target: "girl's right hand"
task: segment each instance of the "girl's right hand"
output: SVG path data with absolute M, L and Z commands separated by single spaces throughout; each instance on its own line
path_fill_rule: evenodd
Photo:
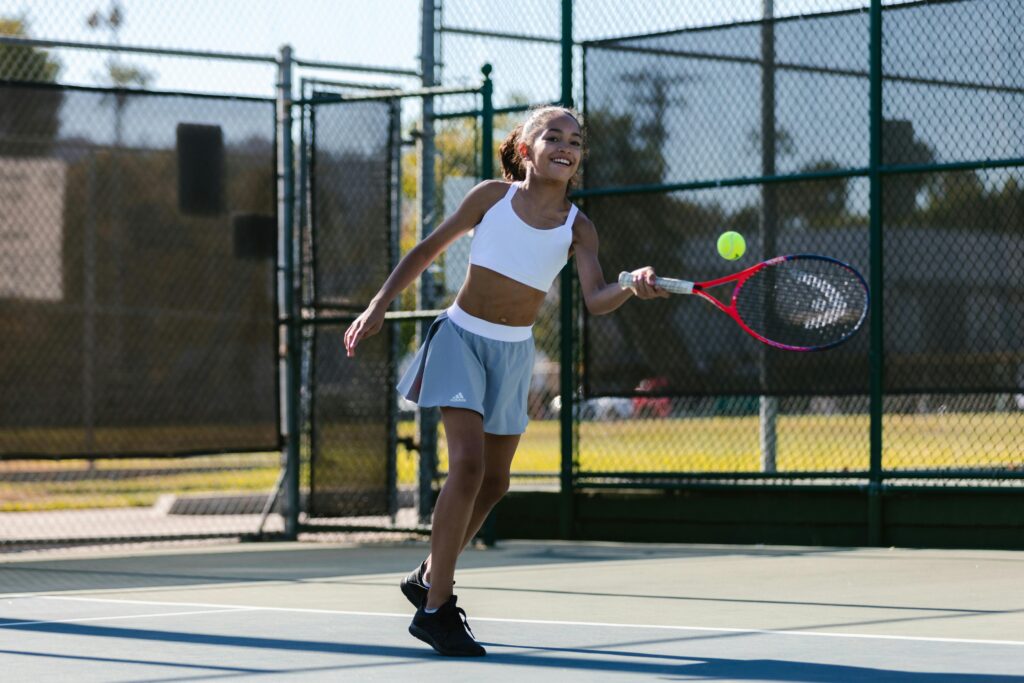
M 346 330 L 344 337 L 345 346 L 348 357 L 354 357 L 356 347 L 361 340 L 377 333 L 381 330 L 385 317 L 385 310 L 371 304 Z

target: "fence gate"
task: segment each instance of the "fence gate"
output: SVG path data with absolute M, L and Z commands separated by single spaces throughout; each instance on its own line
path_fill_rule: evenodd
M 419 452 L 415 473 L 405 459 L 402 480 L 406 496 L 403 509 L 419 503 L 413 517 L 397 524 L 416 531 L 429 516 L 438 469 L 437 410 L 419 414 L 415 426 L 407 412 L 400 430 L 396 385 L 399 360 L 414 351 L 413 327 L 424 329 L 451 300 L 468 264 L 468 242 L 464 241 L 447 250 L 447 260 L 426 273 L 415 311 L 390 310 L 380 333 L 360 343 L 355 360 L 345 357 L 343 331 L 364 309 L 399 260 L 403 169 L 402 104 L 418 100 L 425 117 L 416 156 L 421 173 L 417 190 L 420 216 L 436 215 L 434 204 L 445 213 L 482 177 L 493 176 L 493 112 L 490 67 L 485 65 L 479 87 L 433 88 L 366 95 L 313 94 L 305 103 L 300 181 L 301 238 L 303 263 L 300 287 L 302 295 L 304 418 L 309 447 L 308 498 L 304 507 L 315 529 L 396 528 L 400 491 L 396 452 L 401 430 L 405 447 Z M 442 143 L 434 152 L 434 133 Z M 435 171 L 424 178 L 423 168 Z
M 360 344 L 356 361 L 346 358 L 343 342 L 344 331 L 380 287 L 396 262 L 400 145 L 399 100 L 392 98 L 340 101 L 316 101 L 308 107 L 304 166 L 308 204 L 303 241 L 302 297 L 304 319 L 313 322 L 304 328 L 304 386 L 310 451 L 308 516 L 320 518 L 337 518 L 393 515 L 397 507 L 395 479 L 395 413 L 396 335 L 392 325 L 385 325 L 381 333 Z

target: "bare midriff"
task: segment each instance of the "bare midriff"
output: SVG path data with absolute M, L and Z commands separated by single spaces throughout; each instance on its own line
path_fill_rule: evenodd
M 513 326 L 528 326 L 534 324 L 545 297 L 546 293 L 491 270 L 477 265 L 471 265 L 466 278 L 456 298 L 457 306 L 470 315 L 497 324 Z

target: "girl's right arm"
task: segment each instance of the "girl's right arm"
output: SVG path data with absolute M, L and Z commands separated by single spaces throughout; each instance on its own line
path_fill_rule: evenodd
M 392 302 L 401 292 L 418 279 L 430 264 L 454 241 L 478 224 L 487 210 L 503 197 L 508 187 L 507 183 L 496 180 L 488 180 L 477 185 L 468 193 L 457 210 L 403 257 L 364 311 L 349 327 L 343 337 L 348 357 L 354 356 L 356 347 L 361 340 L 378 333 L 383 324 L 386 311 Z

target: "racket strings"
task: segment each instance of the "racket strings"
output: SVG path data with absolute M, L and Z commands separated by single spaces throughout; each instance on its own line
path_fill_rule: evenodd
M 854 271 L 837 262 L 823 259 L 795 258 L 769 266 L 757 272 L 742 285 L 736 296 L 736 310 L 740 318 L 758 335 L 782 345 L 805 348 L 828 346 L 846 338 L 860 326 L 867 308 L 867 293 L 862 280 Z

